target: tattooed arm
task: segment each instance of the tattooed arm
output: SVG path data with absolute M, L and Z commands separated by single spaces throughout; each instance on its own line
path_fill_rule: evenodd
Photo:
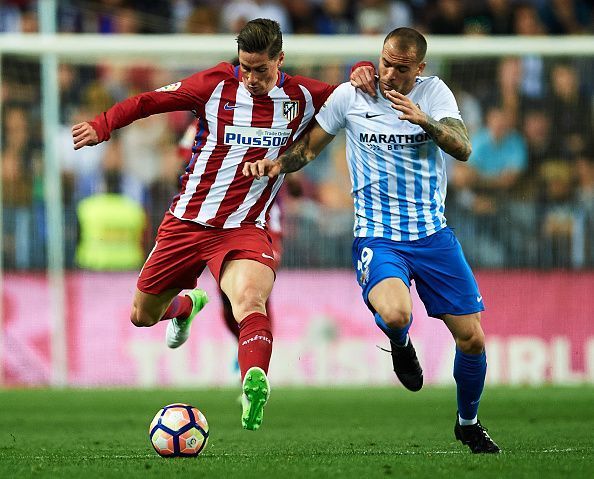
M 471 153 L 471 145 L 465 125 L 461 120 L 450 118 L 446 118 L 436 121 L 425 113 L 406 96 L 394 91 L 385 92 L 387 97 L 392 103 L 392 108 L 400 112 L 399 118 L 418 125 L 424 129 L 441 149 L 458 160 L 463 161 L 467 161 Z
M 316 122 L 313 128 L 287 150 L 276 160 L 263 159 L 252 162 L 246 162 L 243 167 L 243 172 L 244 176 L 254 176 L 258 179 L 264 176 L 272 178 L 281 174 L 297 171 L 316 158 L 323 148 L 335 137 L 321 128 Z
M 419 124 L 432 138 L 441 149 L 458 160 L 463 161 L 467 161 L 471 153 L 471 145 L 465 125 L 461 120 L 450 118 L 444 118 L 437 121 L 425 114 L 427 119 L 426 124 Z

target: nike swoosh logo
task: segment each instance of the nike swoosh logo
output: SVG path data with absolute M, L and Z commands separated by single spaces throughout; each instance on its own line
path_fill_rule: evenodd
M 230 105 L 228 101 L 224 106 L 224 109 L 227 110 L 233 110 L 240 107 L 237 105 Z
M 481 296 L 477 296 L 476 298 L 477 302 L 481 302 L 483 298 L 482 295 Z
M 369 119 L 372 118 L 383 115 L 384 114 L 374 114 L 366 113 L 365 118 Z
M 269 255 L 265 253 L 262 253 L 262 257 L 269 259 L 270 259 L 274 260 L 274 257 Z

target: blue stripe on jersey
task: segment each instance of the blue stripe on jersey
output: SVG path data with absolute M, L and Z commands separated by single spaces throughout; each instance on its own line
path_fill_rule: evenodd
M 429 167 L 430 165 L 431 180 L 432 188 L 431 186 L 432 201 L 431 216 L 433 219 L 432 223 L 435 231 L 441 227 L 441 220 L 440 218 L 444 211 L 444 206 L 441 200 L 441 194 L 437 199 L 435 196 L 440 180 L 437 169 L 440 154 L 437 145 L 432 145 L 428 155 Z
M 279 88 L 282 87 L 286 79 L 286 74 L 283 72 L 281 72 L 279 84 Z
M 239 79 L 239 65 L 238 65 L 234 67 L 234 75 L 236 79 Z
M 197 132 L 195 136 L 195 143 L 192 148 L 193 155 L 192 155 L 191 159 L 186 168 L 186 171 L 189 172 L 192 170 L 195 163 L 199 155 L 199 151 L 204 143 L 200 140 L 204 140 L 202 137 L 205 131 L 205 122 L 203 118 L 198 118 L 198 125 Z
M 420 158 L 426 156 L 427 144 L 425 143 L 414 149 L 413 159 L 414 179 L 414 197 L 416 220 L 416 232 L 419 236 L 423 236 L 427 229 L 424 219 L 423 202 L 423 186 L 422 165 Z
M 388 164 L 385 158 L 381 155 L 376 153 L 374 154 L 377 164 L 377 169 L 379 176 L 379 188 L 380 194 L 379 194 L 381 213 L 381 220 L 383 227 L 383 237 L 391 237 L 393 233 L 391 225 L 391 219 L 390 196 L 386 193 L 389 191 L 388 176 L 387 168 Z
M 397 209 L 399 213 L 399 219 L 400 241 L 409 241 L 410 235 L 408 229 L 409 216 L 407 203 L 406 200 L 406 171 L 402 162 L 402 152 L 394 152 L 393 156 L 396 169 L 397 186 L 396 190 L 397 200 L 396 200 L 398 204 Z
M 372 230 L 372 237 L 375 230 L 373 223 L 373 202 L 371 192 L 371 179 L 370 174 L 371 170 L 364 165 L 363 172 L 363 186 L 361 191 L 363 195 L 363 202 L 365 210 L 366 227 L 369 228 L 371 222 Z

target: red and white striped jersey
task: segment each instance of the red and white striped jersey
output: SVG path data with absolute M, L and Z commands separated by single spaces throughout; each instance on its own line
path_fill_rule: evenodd
M 245 162 L 266 158 L 275 159 L 303 134 L 309 123 L 335 88 L 321 81 L 299 76 L 292 77 L 280 71 L 276 86 L 266 95 L 252 96 L 243 85 L 239 68 L 227 63 L 221 64 L 154 91 L 137 95 L 117 104 L 90 122 L 97 132 L 100 141 L 108 140 L 111 131 L 153 114 L 179 110 L 192 110 L 197 118 L 197 129 L 194 140 L 191 159 L 181 180 L 181 191 L 173 200 L 170 210 L 177 218 L 215 227 L 232 228 L 247 224 L 265 225 L 267 213 L 282 183 L 284 175 L 271 179 L 265 177 L 259 180 L 243 176 L 242 169 Z

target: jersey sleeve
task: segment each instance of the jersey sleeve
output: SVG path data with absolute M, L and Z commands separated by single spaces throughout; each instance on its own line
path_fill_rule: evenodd
M 426 93 L 426 99 L 430 109 L 426 113 L 430 115 L 434 120 L 438 121 L 444 118 L 453 118 L 462 120 L 462 118 L 454 95 L 447 85 L 440 79 L 436 77 L 431 79 L 432 84 Z
M 313 105 L 316 112 L 317 113 L 328 98 L 337 87 L 334 85 L 330 85 L 324 82 L 310 78 L 301 76 L 294 77 L 297 82 L 305 87 L 311 93 Z
M 346 124 L 346 115 L 356 89 L 347 82 L 338 86 L 322 107 L 316 116 L 316 120 L 321 127 L 328 133 L 332 135 L 336 135 L 340 129 L 344 128 Z
M 160 113 L 175 111 L 198 110 L 203 106 L 209 93 L 213 90 L 215 85 L 226 75 L 232 73 L 232 66 L 224 62 L 215 67 L 195 74 L 187 78 L 152 91 L 139 94 L 116 104 L 106 111 L 95 117 L 90 123 L 97 133 L 100 142 L 108 140 L 112 131 L 128 125 L 136 120 Z

